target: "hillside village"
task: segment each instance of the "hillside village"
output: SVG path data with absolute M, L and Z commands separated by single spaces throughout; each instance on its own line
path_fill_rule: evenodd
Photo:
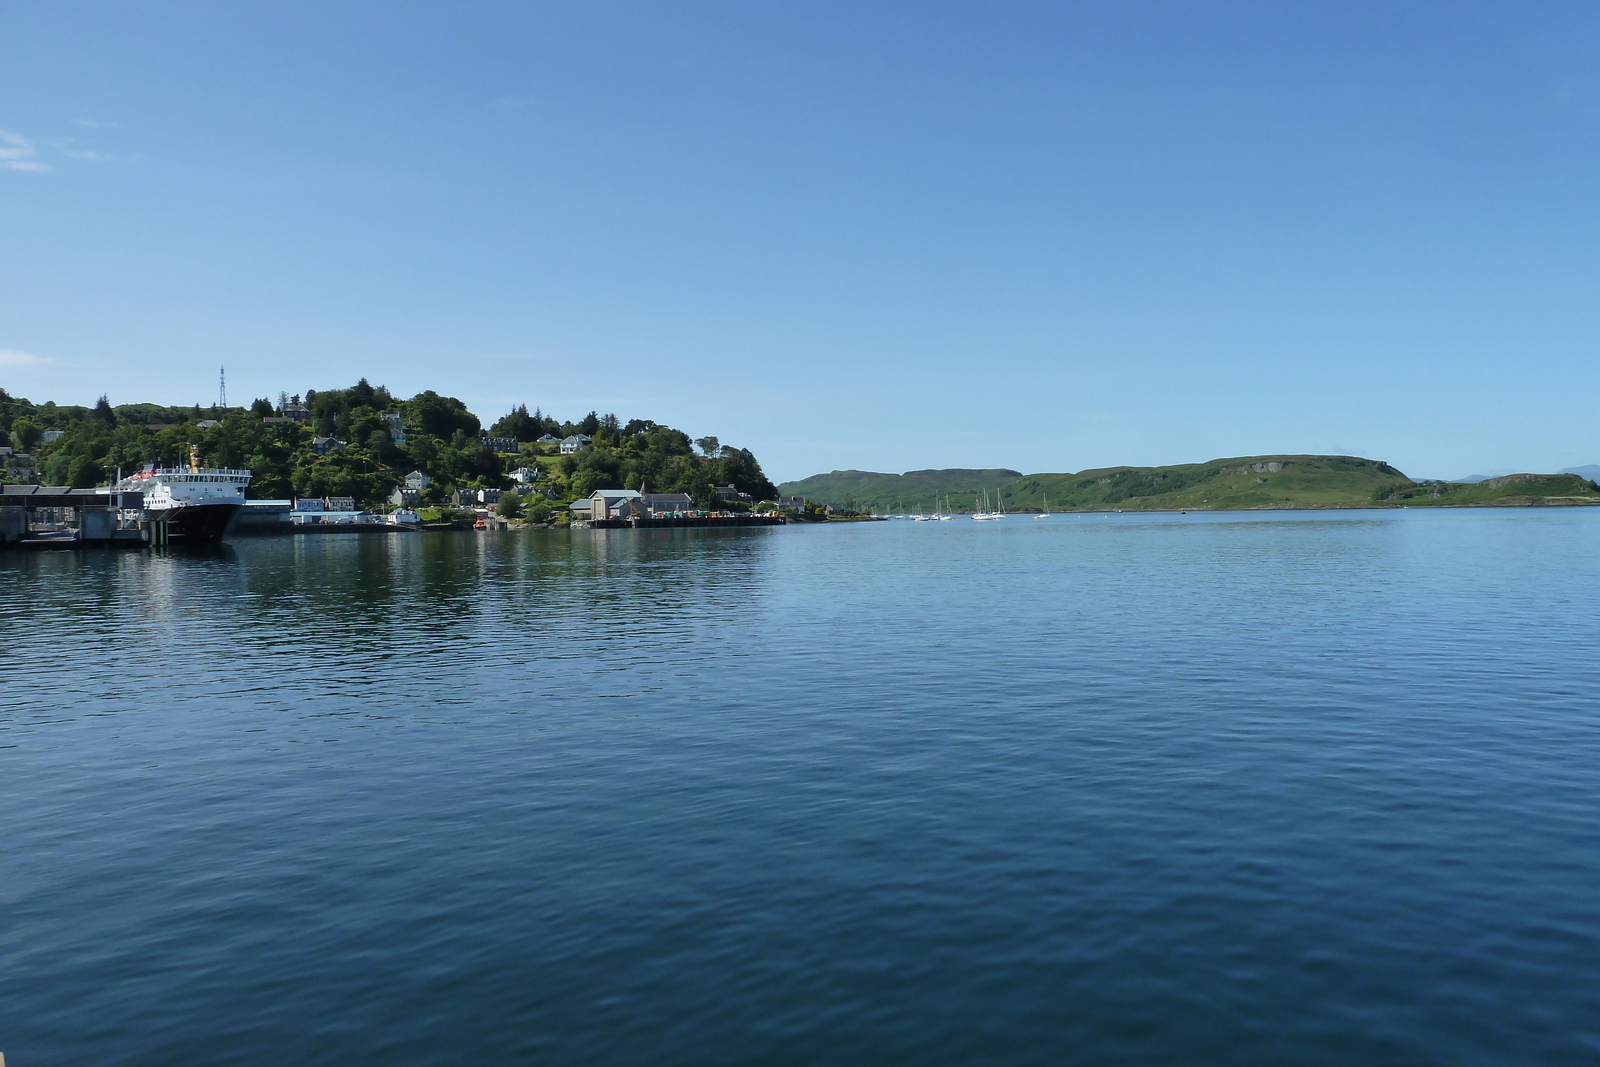
M 715 509 L 734 513 L 777 503 L 777 493 L 752 452 L 646 420 L 591 413 L 574 422 L 558 420 L 520 405 L 487 426 L 458 399 L 428 390 L 403 400 L 363 380 L 349 388 L 257 399 L 248 407 L 177 408 L 143 404 L 113 405 L 104 397 L 93 407 L 33 403 L 0 390 L 0 481 L 90 488 L 150 464 L 169 467 L 187 462 L 192 447 L 207 466 L 248 468 L 253 475 L 248 494 L 253 501 L 279 501 L 301 522 L 345 521 L 356 514 L 406 512 L 437 521 L 462 511 L 533 522 L 562 522 L 594 515 L 597 496 L 604 514 Z

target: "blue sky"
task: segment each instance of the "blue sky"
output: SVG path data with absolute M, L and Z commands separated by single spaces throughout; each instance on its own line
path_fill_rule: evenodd
M 0 386 L 35 400 L 210 403 L 225 364 L 230 400 L 349 384 L 362 375 L 405 395 L 431 386 L 492 418 L 519 401 L 574 419 L 591 409 L 654 419 L 752 448 L 779 480 L 837 468 L 1008 467 L 1037 472 L 1281 452 L 1342 452 L 1387 460 L 1417 477 L 1600 462 L 1594 415 L 1600 383 L 1596 193 L 1600 167 L 1600 5 L 1528 3 L 1129 3 L 1087 4 L 308 4 L 10 4 L 0 8 Z

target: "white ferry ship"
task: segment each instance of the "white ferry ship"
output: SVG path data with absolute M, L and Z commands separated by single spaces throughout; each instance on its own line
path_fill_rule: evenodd
M 118 482 L 116 489 L 144 493 L 144 508 L 149 519 L 166 522 L 168 535 L 191 543 L 221 541 L 244 506 L 246 489 L 253 475 L 249 470 L 201 467 L 197 450 L 191 449 L 189 467 L 161 468 L 151 465 Z

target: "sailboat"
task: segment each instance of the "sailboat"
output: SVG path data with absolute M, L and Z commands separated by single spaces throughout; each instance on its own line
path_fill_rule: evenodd
M 1044 497 L 1045 511 L 1042 513 L 1034 516 L 1035 519 L 1045 519 L 1051 516 L 1050 515 L 1047 493 Z
M 949 507 L 948 494 L 946 494 L 945 501 L 945 505 L 946 511 L 940 513 L 938 516 L 939 521 L 954 521 L 956 516 L 948 511 Z
M 995 520 L 1004 518 L 1003 506 L 1000 511 L 990 511 L 987 490 L 983 490 L 983 501 L 982 510 L 976 511 L 973 517 L 977 521 L 991 520 Z

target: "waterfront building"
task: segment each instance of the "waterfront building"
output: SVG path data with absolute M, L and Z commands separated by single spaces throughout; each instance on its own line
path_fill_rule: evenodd
M 502 495 L 503 491 L 499 489 L 481 488 L 466 488 L 456 490 L 452 495 L 452 502 L 459 507 L 468 507 L 491 506 L 498 503 Z
M 586 501 L 573 504 L 573 510 L 577 511 L 583 503 L 588 503 L 589 518 L 596 520 L 619 517 L 623 517 L 621 512 L 625 503 L 635 501 L 642 495 L 637 490 L 617 489 L 595 490 Z M 630 510 L 642 511 L 642 506 L 630 504 Z
M 683 493 L 667 493 L 665 494 L 643 494 L 639 501 L 647 512 L 653 515 L 693 512 L 697 509 L 690 495 Z

